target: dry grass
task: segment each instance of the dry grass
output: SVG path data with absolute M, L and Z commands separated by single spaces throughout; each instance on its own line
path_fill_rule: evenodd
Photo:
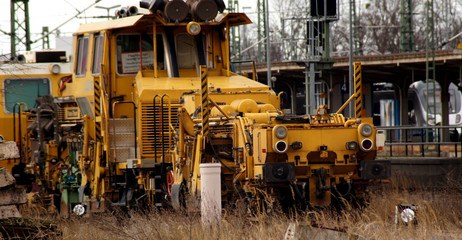
M 154 210 L 146 213 L 130 213 L 129 217 L 118 214 L 66 219 L 56 219 L 64 239 L 283 239 L 288 225 L 293 222 L 304 225 L 314 222 L 324 227 L 346 229 L 350 233 L 358 235 L 360 239 L 462 239 L 462 208 L 460 200 L 462 196 L 460 189 L 454 187 L 449 190 L 427 191 L 408 191 L 390 184 L 386 188 L 377 190 L 370 194 L 369 204 L 362 209 L 353 208 L 348 205 L 340 212 L 329 210 L 313 211 L 288 217 L 284 214 L 261 215 L 250 217 L 246 214 L 238 213 L 243 211 L 236 211 L 232 214 L 225 214 L 219 226 L 210 227 L 202 226 L 198 212 L 181 213 L 175 212 Z M 411 203 L 418 206 L 417 219 L 418 223 L 414 225 L 395 224 L 395 206 L 402 203 Z

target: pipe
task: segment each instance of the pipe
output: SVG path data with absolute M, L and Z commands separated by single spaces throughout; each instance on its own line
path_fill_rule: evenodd
M 219 108 L 219 105 L 210 98 L 208 100 L 223 114 L 226 118 L 228 120 L 230 119 L 229 115 L 225 112 L 223 110 L 220 106 Z
M 356 119 L 349 119 L 351 120 L 347 120 L 344 124 L 344 127 L 347 127 L 355 123 L 356 123 Z
M 340 114 L 340 112 L 342 112 L 354 98 L 356 95 L 354 94 L 353 93 L 350 97 L 341 107 L 336 113 L 336 114 Z
M 128 8 L 128 12 L 127 10 L 128 16 L 130 16 L 137 15 L 138 13 L 138 8 L 135 6 L 131 6 Z
M 243 189 L 240 183 L 241 177 L 244 172 L 244 171 L 241 170 L 233 180 L 233 184 L 235 189 L 237 192 L 239 196 L 242 200 L 247 200 L 245 191 Z

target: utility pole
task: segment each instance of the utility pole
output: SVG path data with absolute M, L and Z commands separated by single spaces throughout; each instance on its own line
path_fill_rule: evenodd
M 29 0 L 10 0 L 10 18 L 11 30 L 10 41 L 11 45 L 10 49 L 11 53 L 11 59 L 16 59 L 18 51 L 29 51 L 31 48 L 30 30 L 29 19 L 29 11 L 28 4 Z

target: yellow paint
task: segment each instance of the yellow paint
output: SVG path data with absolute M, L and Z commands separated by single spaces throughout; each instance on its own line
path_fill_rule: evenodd
M 57 74 L 51 73 L 49 69 L 49 63 L 6 63 L 0 65 L 0 99 L 4 100 L 4 82 L 10 79 L 19 79 L 23 80 L 39 78 L 44 78 L 49 80 L 50 88 L 50 92 L 53 96 L 57 96 L 59 92 L 58 87 L 59 82 L 62 77 L 70 75 L 70 63 L 57 63 L 61 68 L 61 73 Z M 13 112 L 7 112 L 3 104 L 2 103 L 0 111 L 0 134 L 4 137 L 6 141 L 13 141 L 14 138 L 12 124 L 13 126 Z M 22 126 L 22 133 L 26 133 L 26 117 L 24 114 L 21 118 Z M 16 124 L 18 124 L 18 117 L 16 114 Z M 27 106 L 28 109 L 34 106 Z M 23 111 L 27 109 L 24 107 Z M 17 140 L 19 144 L 18 138 Z

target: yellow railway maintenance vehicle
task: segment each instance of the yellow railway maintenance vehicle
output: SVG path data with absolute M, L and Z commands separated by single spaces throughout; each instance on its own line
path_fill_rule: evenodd
M 44 174 L 40 167 L 45 165 L 35 164 L 31 150 L 36 150 L 37 142 L 31 140 L 30 129 L 30 123 L 36 118 L 37 99 L 47 96 L 60 96 L 64 83 L 72 80 L 70 63 L 66 60 L 66 52 L 57 50 L 31 51 L 18 57 L 21 61 L 12 61 L 0 63 L 0 79 L 1 85 L 0 98 L 2 103 L 0 113 L 0 167 L 6 168 L 16 179 L 16 184 L 26 186 L 33 203 L 40 203 L 43 207 L 52 206 L 54 193 L 59 193 L 60 189 L 56 180 L 57 169 L 48 169 L 55 174 Z M 43 192 L 33 190 L 38 186 L 47 190 Z M 50 131 L 49 125 L 45 130 Z
M 66 62 L 66 56 L 65 51 L 48 50 L 40 51 L 27 52 L 25 56 L 21 54 L 19 57 L 20 61 L 9 61 L 0 63 L 0 80 L 1 86 L 0 97 L 1 101 L 0 118 L 0 140 L 1 144 L 0 155 L 0 167 L 5 167 L 11 172 L 14 165 L 26 161 L 25 144 L 24 133 L 26 132 L 27 120 L 27 114 L 23 114 L 32 108 L 36 107 L 36 98 L 48 95 L 59 96 L 59 83 L 71 79 L 70 63 Z
M 104 211 L 113 206 L 138 207 L 147 205 L 180 207 L 188 194 L 200 198 L 201 178 L 198 164 L 216 162 L 222 163 L 222 190 L 223 202 L 232 204 L 239 200 L 251 206 L 258 206 L 266 196 L 271 196 L 285 204 L 296 204 L 302 207 L 330 205 L 333 196 L 345 196 L 352 193 L 356 186 L 375 180 L 390 178 L 390 162 L 376 161 L 375 129 L 370 118 L 345 119 L 341 114 L 329 114 L 323 105 L 313 116 L 290 116 L 280 113 L 280 98 L 269 87 L 251 79 L 230 72 L 229 31 L 230 27 L 252 23 L 244 13 L 221 13 L 225 8 L 223 0 L 202 0 L 187 4 L 181 0 L 164 1 L 151 0 L 139 5 L 150 10 L 148 14 L 138 14 L 134 7 L 127 10 L 133 15 L 109 21 L 82 25 L 74 35 L 74 69 L 71 81 L 65 83 L 65 88 L 58 97 L 41 99 L 29 131 L 32 161 L 42 166 L 42 176 L 55 176 L 49 184 L 60 183 L 63 189 L 60 209 L 66 213 L 71 209 L 78 213 Z M 63 169 L 55 175 L 49 169 Z

